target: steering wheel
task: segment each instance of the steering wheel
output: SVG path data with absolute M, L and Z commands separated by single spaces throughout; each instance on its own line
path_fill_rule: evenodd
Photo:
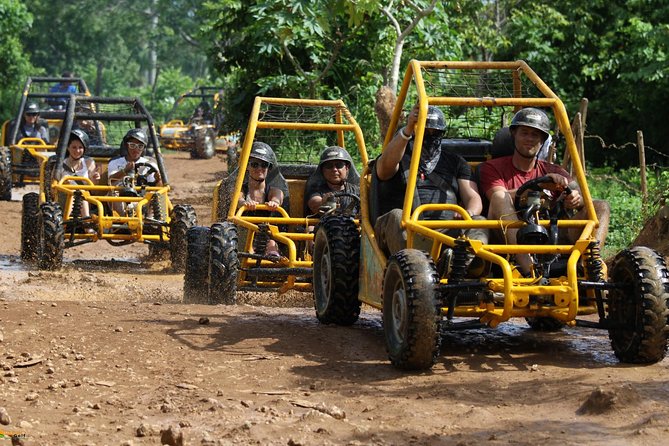
M 340 209 L 339 212 L 344 215 L 348 215 L 352 214 L 354 210 L 360 208 L 360 200 L 359 196 L 353 193 L 342 191 L 332 192 L 330 197 L 322 203 L 319 209 L 319 213 L 323 215 L 327 215 L 336 211 L 334 210 Z M 349 204 L 343 209 L 337 207 L 336 204 L 341 203 L 343 198 L 351 198 Z
M 546 175 L 527 181 L 517 189 L 514 200 L 514 206 L 516 210 L 521 210 L 521 198 L 526 191 L 536 191 L 544 193 L 545 188 L 551 191 L 558 191 L 558 188 L 554 180 L 551 176 Z M 548 196 L 552 199 L 557 198 L 552 196 Z
M 151 164 L 146 162 L 142 162 L 140 163 L 135 163 L 135 169 L 136 179 L 135 181 L 137 186 L 145 186 L 143 185 L 151 186 L 155 186 L 157 183 L 157 181 L 149 182 L 147 178 L 153 174 L 155 179 L 156 174 L 161 176 L 157 168 Z M 144 167 L 148 169 L 143 174 L 139 174 L 139 170 Z

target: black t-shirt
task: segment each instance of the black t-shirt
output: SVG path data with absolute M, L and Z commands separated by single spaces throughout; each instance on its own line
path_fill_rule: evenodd
M 432 174 L 428 175 L 420 172 L 416 182 L 417 193 L 420 204 L 435 203 L 442 203 L 457 204 L 459 198 L 457 180 L 471 180 L 472 176 L 471 168 L 464 158 L 459 155 L 442 151 L 438 162 Z M 402 208 L 406 189 L 406 179 L 411 157 L 412 156 L 408 148 L 403 157 L 400 167 L 393 177 L 385 181 L 379 181 L 380 215 L 396 208 Z M 452 219 L 453 211 L 433 211 L 423 213 L 420 219 Z M 443 180 L 441 189 L 433 180 L 436 175 Z M 450 193 L 443 191 L 443 187 L 450 189 Z

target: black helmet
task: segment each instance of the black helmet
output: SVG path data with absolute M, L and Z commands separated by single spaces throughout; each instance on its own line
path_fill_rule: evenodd
M 89 144 L 89 137 L 83 130 L 79 129 L 73 129 L 71 132 L 70 137 L 68 141 L 68 145 L 74 139 L 78 139 L 82 144 L 84 148 L 84 153 L 88 150 Z
M 124 137 L 123 140 L 124 145 L 131 138 L 135 139 L 139 141 L 145 145 L 148 145 L 148 137 L 145 131 L 141 128 L 133 128 L 128 131 Z
M 438 107 L 434 106 L 428 106 L 425 128 L 438 130 L 445 131 L 446 127 L 445 118 L 442 111 Z
M 544 141 L 548 138 L 550 130 L 550 122 L 548 117 L 544 111 L 536 108 L 523 108 L 515 114 L 509 127 L 513 130 L 518 126 L 526 126 L 540 130 L 544 135 Z
M 349 165 L 352 165 L 352 159 L 349 153 L 343 148 L 339 146 L 331 146 L 324 148 L 320 155 L 320 160 L 318 166 L 319 168 L 326 162 L 334 160 L 339 160 L 346 161 Z
M 24 113 L 27 114 L 39 114 L 40 110 L 38 104 L 32 102 L 28 104 L 25 107 Z
M 270 164 L 269 168 L 272 168 L 277 162 L 276 157 L 271 147 L 267 144 L 263 142 L 256 141 L 252 145 L 250 156 L 251 157 L 267 162 Z

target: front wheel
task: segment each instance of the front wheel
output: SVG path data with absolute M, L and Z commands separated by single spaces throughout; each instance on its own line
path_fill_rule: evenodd
M 351 217 L 339 216 L 323 217 L 319 223 L 314 242 L 313 280 L 314 288 L 314 301 L 317 319 L 324 324 L 332 323 L 340 325 L 350 325 L 357 321 L 360 313 L 361 303 L 358 299 L 360 243 L 360 236 L 354 221 Z
M 2 147 L 0 150 L 0 200 L 7 201 L 11 201 L 12 191 L 12 183 L 11 160 L 11 151 L 6 147 Z
M 208 303 L 208 273 L 210 228 L 202 226 L 194 226 L 188 230 L 186 235 L 187 241 L 187 252 L 184 278 L 183 303 Z
M 46 270 L 56 270 L 62 266 L 64 250 L 64 233 L 63 216 L 61 208 L 57 203 L 48 202 L 41 205 L 39 222 L 40 230 L 40 241 L 39 268 Z
M 223 222 L 212 225 L 210 235 L 209 253 L 210 257 L 209 264 L 209 299 L 212 304 L 235 304 L 239 263 L 237 246 L 238 242 L 237 228 L 232 222 Z
M 396 253 L 389 258 L 384 277 L 382 294 L 383 298 L 383 324 L 389 358 L 394 366 L 407 370 L 419 370 L 431 368 L 436 361 L 440 347 L 440 312 L 435 296 L 438 278 L 434 264 L 426 253 L 413 249 L 405 249 Z
M 210 159 L 215 155 L 215 144 L 216 136 L 213 130 L 204 128 L 206 129 L 201 129 L 196 132 L 194 151 L 191 151 L 191 158 Z
M 22 210 L 21 241 L 21 259 L 26 262 L 35 262 L 39 259 L 40 241 L 40 236 L 39 217 L 40 213 L 39 204 L 39 195 L 35 192 L 30 192 L 23 195 Z
M 667 306 L 669 298 L 669 274 L 663 257 L 655 251 L 649 248 L 636 246 L 623 251 L 616 256 L 610 271 L 610 281 L 623 286 L 611 289 L 608 293 L 608 308 L 609 318 L 612 328 L 608 331 L 614 353 L 621 362 L 630 363 L 654 363 L 664 359 L 667 348 L 667 325 L 669 313 Z
M 195 211 L 191 205 L 177 205 L 172 210 L 170 222 L 170 254 L 173 270 L 180 273 L 185 272 L 186 264 L 187 239 L 186 236 L 188 229 L 196 225 L 197 221 Z

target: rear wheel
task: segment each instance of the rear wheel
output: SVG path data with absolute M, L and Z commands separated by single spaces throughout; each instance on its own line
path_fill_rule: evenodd
M 319 321 L 327 324 L 350 325 L 357 321 L 360 313 L 361 303 L 358 299 L 360 238 L 356 225 L 351 217 L 333 216 L 321 219 L 314 240 L 313 282 L 314 286 L 314 299 L 316 315 Z
M 613 328 L 609 329 L 609 337 L 616 357 L 621 361 L 627 363 L 653 363 L 662 360 L 665 356 L 667 348 L 667 325 L 669 314 L 667 307 L 669 298 L 669 275 L 664 259 L 654 250 L 644 247 L 634 247 L 625 250 L 617 255 L 609 272 L 611 282 L 627 286 L 611 289 L 608 293 L 608 308 L 609 318 Z
M 212 129 L 204 128 L 196 131 L 195 144 L 194 150 L 190 152 L 192 158 L 209 159 L 215 155 L 215 145 L 216 135 Z
M 58 204 L 52 202 L 48 202 L 41 205 L 39 222 L 40 230 L 40 240 L 39 269 L 52 270 L 59 269 L 62 265 L 64 249 L 64 230 L 62 210 Z
M 403 249 L 389 258 L 384 276 L 383 289 L 383 324 L 389 358 L 396 367 L 407 370 L 429 369 L 434 364 L 439 353 L 440 343 L 440 313 L 435 297 L 436 286 L 439 280 L 433 262 L 424 252 L 413 249 Z
M 209 268 L 209 299 L 212 304 L 235 304 L 239 263 L 237 246 L 238 242 L 237 229 L 233 223 L 229 222 L 223 222 L 212 225 L 210 234 L 209 255 L 210 253 Z
M 0 200 L 7 201 L 11 201 L 12 189 L 11 160 L 11 153 L 7 147 L 2 147 L 0 150 Z
M 188 229 L 196 225 L 197 221 L 196 215 L 192 206 L 188 205 L 177 205 L 172 209 L 170 224 L 170 255 L 173 269 L 180 273 L 185 271 L 186 265 L 187 240 L 186 235 Z
M 22 212 L 21 241 L 21 259 L 26 262 L 35 262 L 39 259 L 40 242 L 39 238 L 40 234 L 39 219 L 40 212 L 39 205 L 39 195 L 35 192 L 31 192 L 23 195 Z
M 203 226 L 194 226 L 189 229 L 186 234 L 187 242 L 187 251 L 186 264 L 184 278 L 184 303 L 208 303 L 208 275 L 210 228 Z

